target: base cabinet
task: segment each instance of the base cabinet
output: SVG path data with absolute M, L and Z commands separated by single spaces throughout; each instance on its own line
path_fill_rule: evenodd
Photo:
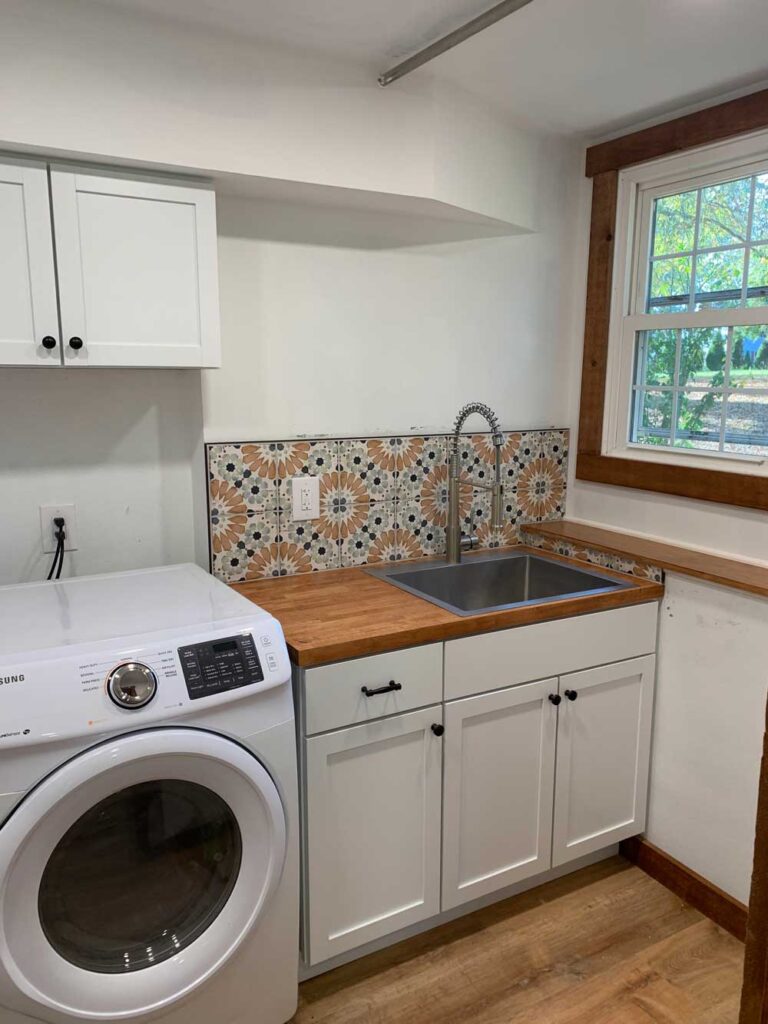
M 363 658 L 296 673 L 296 691 L 303 734 L 303 956 L 310 968 L 386 937 L 600 851 L 641 832 L 645 828 L 655 670 L 655 606 L 639 606 L 591 616 L 590 636 L 607 635 L 605 649 L 584 642 L 578 619 L 550 623 L 540 664 L 574 666 L 528 682 L 520 672 L 535 673 L 541 633 L 536 626 Z M 584 668 L 587 657 L 598 663 L 607 651 L 613 661 Z
M 448 703 L 445 714 L 443 864 L 442 909 L 449 909 L 545 871 L 551 866 L 552 804 L 558 711 L 548 696 L 557 693 L 558 679 L 549 679 Z
M 442 709 L 440 705 L 309 738 L 305 748 L 306 796 L 305 874 L 308 890 L 305 956 L 312 965 L 439 913 L 440 907 L 440 835 L 441 823 Z
M 641 832 L 645 826 L 648 782 L 655 665 L 655 656 L 648 656 L 561 677 L 556 774 L 553 851 L 553 867 L 561 865 Z

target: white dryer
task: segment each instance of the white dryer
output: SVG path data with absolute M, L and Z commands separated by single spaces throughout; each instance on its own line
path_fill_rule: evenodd
M 298 828 L 296 750 L 289 661 L 280 625 L 269 615 L 193 565 L 0 588 L 0 1021 L 4 1024 L 105 1022 L 162 1020 L 170 1024 L 282 1024 L 294 1013 L 297 1000 L 298 938 Z

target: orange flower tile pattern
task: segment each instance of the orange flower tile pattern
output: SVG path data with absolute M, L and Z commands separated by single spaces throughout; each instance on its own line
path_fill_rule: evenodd
M 316 571 L 444 553 L 447 512 L 449 435 L 439 435 L 208 444 L 206 450 L 209 485 L 211 571 L 228 582 Z M 502 478 L 504 486 L 504 520 L 500 533 L 492 530 L 490 493 L 479 488 L 462 487 L 460 510 L 464 533 L 474 533 L 480 548 L 518 543 L 523 524 L 559 518 L 564 516 L 568 451 L 568 430 L 506 432 L 501 452 Z M 464 477 L 479 484 L 493 481 L 495 452 L 489 433 L 462 436 L 460 444 L 460 460 Z M 303 475 L 319 477 L 320 517 L 310 521 L 293 521 L 290 508 L 290 478 Z
M 602 551 L 571 542 L 537 535 L 529 532 L 523 526 L 520 531 L 521 542 L 541 550 L 563 555 L 584 562 L 660 583 L 664 583 L 664 572 L 662 568 L 640 559 L 633 559 L 610 552 Z

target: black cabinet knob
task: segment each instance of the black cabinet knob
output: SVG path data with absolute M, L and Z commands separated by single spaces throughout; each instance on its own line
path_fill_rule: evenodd
M 50 335 L 42 338 L 42 342 L 41 343 L 44 348 L 48 350 L 51 350 L 55 348 L 57 344 L 56 338 Z
M 561 702 L 562 698 L 557 694 L 550 694 L 548 698 L 553 705 L 558 706 Z
M 565 696 L 571 701 L 575 701 L 578 696 L 578 692 L 574 690 L 567 689 L 565 692 Z
M 443 735 L 445 731 L 444 725 L 440 724 L 434 724 L 430 727 L 435 736 L 439 737 Z
M 74 336 L 70 338 L 68 343 L 69 347 L 75 350 L 81 350 L 84 344 L 82 338 Z

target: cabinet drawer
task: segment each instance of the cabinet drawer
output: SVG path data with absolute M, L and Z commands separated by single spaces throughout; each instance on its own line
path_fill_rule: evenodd
M 445 644 L 445 699 L 450 700 L 525 682 L 655 653 L 658 609 L 657 601 L 646 604 L 524 626 L 508 630 L 450 641 Z
M 367 721 L 442 701 L 442 644 L 438 643 L 305 670 L 301 685 L 304 690 L 305 728 L 308 735 Z M 363 687 L 373 690 L 387 688 L 386 692 L 368 695 L 363 692 Z

